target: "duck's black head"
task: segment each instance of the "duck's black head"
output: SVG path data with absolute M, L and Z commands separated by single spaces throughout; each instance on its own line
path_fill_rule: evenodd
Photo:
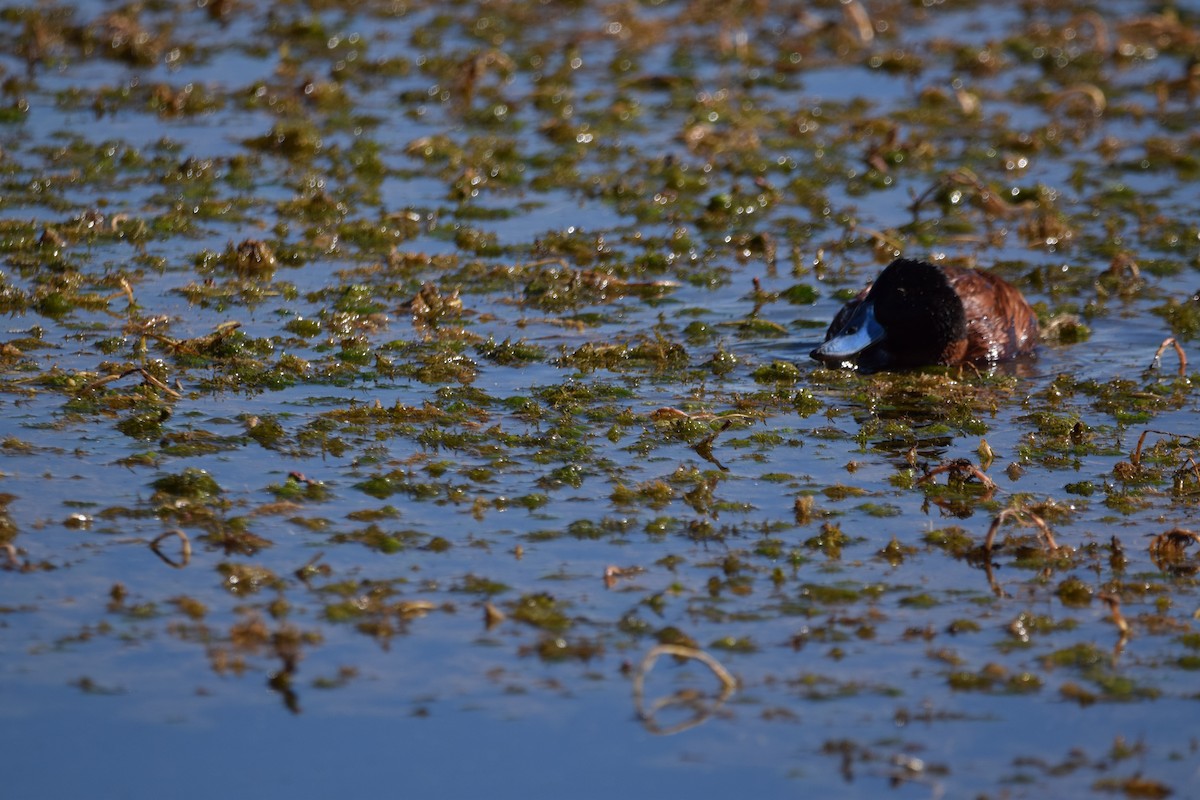
M 963 304 L 944 272 L 928 262 L 901 258 L 894 261 L 880 274 L 865 296 L 850 302 L 836 317 L 827 332 L 825 342 L 811 353 L 813 358 L 829 364 L 852 362 L 865 371 L 916 366 L 939 363 L 952 344 L 965 338 L 967 327 Z

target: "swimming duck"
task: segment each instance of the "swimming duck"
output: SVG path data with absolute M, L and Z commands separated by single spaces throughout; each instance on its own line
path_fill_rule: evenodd
M 830 365 L 853 364 L 863 371 L 910 368 L 938 364 L 993 363 L 1031 352 L 1037 343 L 1039 330 L 1036 316 L 1018 289 L 998 277 L 975 269 L 933 264 L 924 261 L 901 258 L 893 261 L 875 280 L 838 312 L 828 329 L 824 343 L 811 352 L 812 358 Z

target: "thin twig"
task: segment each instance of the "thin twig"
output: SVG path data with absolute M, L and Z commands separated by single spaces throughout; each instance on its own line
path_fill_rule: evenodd
M 700 649 L 680 645 L 660 644 L 651 649 L 643 659 L 634 676 L 633 687 L 636 708 L 640 717 L 652 733 L 672 734 L 699 724 L 733 693 L 737 686 L 737 681 L 732 674 L 711 655 Z M 654 722 L 654 716 L 664 708 L 683 702 L 694 704 L 694 698 L 683 699 L 678 693 L 655 702 L 649 709 L 644 704 L 644 688 L 645 680 L 658 658 L 664 655 L 670 655 L 680 658 L 696 660 L 705 665 L 721 682 L 721 691 L 709 707 L 700 709 L 694 717 L 670 728 L 660 729 Z
M 894 251 L 901 252 L 905 249 L 904 244 L 898 239 L 882 231 L 860 225 L 856 225 L 854 229 L 856 233 L 861 233 L 865 234 L 876 242 L 891 247 Z
M 997 597 L 1002 599 L 1010 596 L 1003 588 L 1003 587 L 995 576 L 993 566 L 989 557 L 984 563 L 984 569 L 989 586 Z
M 320 571 L 316 565 L 324 556 L 324 551 L 318 552 L 299 568 L 295 570 L 293 574 L 302 581 L 306 581 L 311 575 Z
M 192 553 L 190 540 L 185 532 L 176 527 L 161 534 L 149 543 L 150 548 L 167 564 L 177 569 L 185 567 L 189 564 Z M 178 563 L 167 556 L 160 550 L 159 545 L 163 540 L 173 536 L 181 540 L 182 563 Z
M 1057 92 L 1049 100 L 1047 105 L 1050 110 L 1055 110 L 1066 101 L 1074 97 L 1085 97 L 1090 103 L 1093 114 L 1098 116 L 1106 109 L 1107 101 L 1105 94 L 1100 88 L 1090 83 L 1080 83 Z
M 874 27 L 866 10 L 858 0 L 848 0 L 843 6 L 846 19 L 862 44 L 870 44 L 874 39 Z
M 667 644 L 659 644 L 650 650 L 644 658 L 635 677 L 635 688 L 640 688 L 645 677 L 653 667 L 658 658 L 664 655 L 671 655 L 681 658 L 697 660 L 707 666 L 720 681 L 725 689 L 732 690 L 736 688 L 737 682 L 730 672 L 712 656 L 701 649 L 681 645 Z
M 1200 491 L 1200 467 L 1193 457 L 1189 456 L 1184 464 L 1174 475 L 1176 493 L 1182 495 L 1190 495 Z M 1198 489 L 1194 490 L 1188 490 L 1185 475 L 1190 472 L 1195 477 Z
M 1153 433 L 1172 438 L 1179 439 L 1184 439 L 1192 441 L 1200 441 L 1200 437 L 1192 436 L 1164 431 L 1155 429 L 1145 429 L 1140 435 L 1136 446 L 1130 457 L 1130 463 L 1136 467 L 1140 466 L 1141 458 L 1141 454 L 1145 440 L 1148 434 Z
M 143 367 L 131 367 L 120 374 L 107 375 L 90 382 L 80 390 L 80 394 L 88 393 L 109 383 L 119 380 L 136 373 L 142 377 L 144 383 L 149 384 L 163 392 L 173 399 L 180 399 L 182 395 L 168 386 Z
M 1074 29 L 1077 34 L 1082 24 L 1086 24 L 1091 27 L 1094 48 L 1097 54 L 1107 57 L 1110 53 L 1111 47 L 1108 25 L 1102 16 L 1094 11 L 1086 11 L 1077 14 L 1067 21 L 1066 30 Z
M 1108 606 L 1111 616 L 1113 622 L 1123 636 L 1127 635 L 1130 630 L 1127 620 L 1122 614 L 1120 598 L 1116 595 L 1105 592 L 1097 593 L 1097 597 Z
M 628 578 L 645 572 L 645 568 L 638 566 L 621 567 L 614 565 L 610 565 L 605 568 L 603 577 L 604 583 L 607 589 L 612 589 L 620 578 Z
M 682 421 L 696 421 L 729 420 L 741 419 L 756 422 L 760 417 L 755 415 L 736 412 L 724 414 L 717 414 L 709 412 L 701 412 L 691 413 L 672 407 L 661 407 L 650 413 L 649 418 L 655 422 Z
M 1123 272 L 1128 272 L 1133 282 L 1140 282 L 1141 278 L 1140 272 L 1140 268 L 1133 256 L 1126 252 L 1122 252 L 1113 258 L 1107 271 L 1111 275 L 1119 280 Z
M 134 370 L 142 375 L 144 381 L 159 389 L 174 399 L 179 399 L 181 394 L 168 386 L 144 368 L 139 367 Z
M 1001 511 L 994 519 L 987 534 L 984 545 L 984 552 L 989 558 L 993 548 L 995 536 L 1003 522 L 1009 518 L 1015 518 L 1019 524 L 1022 516 L 1026 517 L 1038 528 L 1040 533 L 1044 538 L 1048 549 L 1056 552 L 1059 548 L 1046 522 L 1039 516 L 1033 512 L 1026 509 L 1008 508 Z
M 118 297 L 125 296 L 130 307 L 136 306 L 136 303 L 132 288 L 126 279 L 123 277 L 119 280 L 120 291 L 117 292 L 104 298 L 106 301 L 114 299 Z
M 1186 377 L 1187 359 L 1184 351 L 1181 345 L 1175 337 L 1168 337 L 1159 346 L 1147 371 L 1154 371 L 1159 368 L 1162 356 L 1168 347 L 1172 347 L 1178 355 L 1179 360 L 1178 377 Z

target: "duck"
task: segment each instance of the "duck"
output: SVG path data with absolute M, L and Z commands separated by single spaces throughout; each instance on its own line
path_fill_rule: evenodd
M 910 369 L 934 365 L 994 364 L 1034 352 L 1040 335 L 1036 314 L 1018 289 L 996 275 L 977 269 L 931 263 L 902 257 L 891 262 L 879 276 L 836 314 L 821 345 L 811 351 L 811 357 L 827 365 L 854 367 L 863 372 Z

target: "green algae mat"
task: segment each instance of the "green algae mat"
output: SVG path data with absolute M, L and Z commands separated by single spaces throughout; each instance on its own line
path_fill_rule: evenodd
M 406 795 L 432 797 L 1192 797 L 1200 793 L 1200 372 L 1200 6 L 1193 2 L 681 1 L 181 0 L 95 2 L 0 6 L 0 603 L 0 728 L 6 796 L 174 798 Z M 862 375 L 808 359 L 837 309 L 897 255 L 994 270 L 1031 300 L 1044 333 L 1036 356 L 1005 365 Z

